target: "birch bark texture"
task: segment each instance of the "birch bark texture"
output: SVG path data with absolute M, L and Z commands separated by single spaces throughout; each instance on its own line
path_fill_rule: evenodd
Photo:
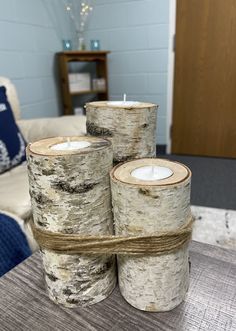
M 86 111 L 87 121 L 86 123 L 88 135 L 102 137 L 111 141 L 113 146 L 114 162 L 116 163 L 144 157 L 155 157 L 156 153 L 156 133 L 157 111 L 157 105 L 149 103 L 138 103 L 133 106 L 113 105 L 106 101 L 102 101 L 98 102 L 86 103 Z
M 190 195 L 191 173 L 189 169 L 181 164 L 161 159 L 141 159 L 124 163 L 113 168 L 111 175 L 112 198 L 115 230 L 115 235 L 153 235 L 161 232 L 176 230 L 187 224 L 191 217 L 190 202 Z M 169 311 L 181 303 L 184 299 L 189 286 L 188 244 L 186 244 L 174 252 L 156 256 L 140 256 L 118 255 L 118 277 L 120 290 L 123 297 L 133 306 L 141 310 L 154 312 Z M 173 171 L 173 175 L 166 179 L 151 181 L 143 181 L 132 176 L 132 171 L 140 167 L 151 165 L 167 167 Z
M 70 141 L 84 141 L 89 143 L 88 147 L 72 150 L 53 150 L 52 146 L 67 142 L 67 137 L 58 137 L 41 140 L 28 145 L 27 154 L 29 181 L 34 223 L 37 228 L 53 232 L 70 233 L 77 233 L 83 235 L 106 235 L 113 234 L 113 219 L 111 207 L 111 196 L 109 178 L 109 173 L 112 167 L 112 150 L 111 143 L 100 138 L 88 137 L 70 137 Z M 115 257 L 110 255 L 89 256 L 80 254 L 72 255 L 64 253 L 60 254 L 46 249 L 41 249 L 46 284 L 49 296 L 54 302 L 69 307 L 87 306 L 98 302 L 109 296 L 116 284 Z

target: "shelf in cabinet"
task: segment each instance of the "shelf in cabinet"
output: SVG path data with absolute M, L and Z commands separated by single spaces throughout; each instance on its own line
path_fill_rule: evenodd
M 84 96 L 96 96 L 96 99 L 101 101 L 109 99 L 108 88 L 109 84 L 108 79 L 107 69 L 108 65 L 107 59 L 109 51 L 67 51 L 63 52 L 58 52 L 58 60 L 60 72 L 60 83 L 62 92 L 63 112 L 64 115 L 70 115 L 74 113 L 74 108 L 76 105 L 80 106 L 84 104 L 85 100 Z M 69 81 L 68 77 L 70 72 L 69 71 L 70 68 L 68 64 L 70 62 L 75 62 L 79 63 L 86 62 L 92 62 L 94 65 L 94 67 L 88 67 L 88 71 L 92 77 L 96 72 L 96 77 L 102 77 L 106 82 L 105 90 L 89 89 L 85 91 L 75 92 L 70 92 L 69 87 Z M 82 72 L 79 67 L 77 72 Z M 73 100 L 76 95 L 78 97 L 74 100 Z

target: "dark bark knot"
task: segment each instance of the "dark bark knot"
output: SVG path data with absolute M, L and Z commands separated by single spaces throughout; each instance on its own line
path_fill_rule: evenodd
M 144 188 L 140 188 L 139 190 L 139 194 L 141 194 L 145 196 L 150 197 L 154 199 L 158 199 L 159 197 L 159 195 L 153 195 L 150 191 L 150 190 Z
M 95 298 L 85 298 L 82 300 L 71 298 L 67 298 L 66 301 L 67 303 L 72 304 L 78 305 L 78 304 L 82 305 L 86 303 L 92 302 L 94 299 Z
M 113 135 L 113 134 L 109 129 L 97 126 L 97 125 L 92 122 L 88 122 L 88 120 L 86 124 L 87 130 L 87 131 L 90 135 L 95 136 L 103 136 L 112 137 Z
M 52 274 L 46 273 L 47 277 L 52 281 L 54 282 L 58 280 L 58 278 Z
M 61 233 L 68 234 L 73 234 L 74 233 L 74 229 L 72 228 L 66 228 L 60 232 L 63 232 Z M 78 201 L 77 204 L 78 206 Z
M 96 275 L 102 275 L 108 271 L 113 265 L 114 264 L 112 259 L 109 259 L 106 263 L 94 272 L 91 274 Z
M 66 301 L 67 303 L 74 304 L 78 304 L 79 302 L 80 301 L 72 298 L 67 298 Z
M 34 192 L 32 192 L 32 197 L 33 195 L 34 199 L 38 205 L 44 205 L 50 203 L 52 203 L 52 200 L 51 200 L 45 195 L 41 193 L 41 192 L 37 194 Z
M 49 176 L 54 174 L 55 173 L 55 169 L 42 169 L 42 175 Z
M 147 128 L 149 126 L 146 122 L 145 124 L 141 125 L 141 128 Z
M 71 183 L 68 182 L 60 181 L 52 184 L 52 187 L 57 190 L 66 192 L 71 194 L 76 193 L 85 193 L 93 189 L 97 184 L 98 183 L 91 183 L 74 186 L 69 184 Z
M 184 188 L 188 188 L 190 186 L 190 182 L 188 182 L 184 187 Z
M 68 288 L 63 289 L 62 293 L 63 291 L 63 294 L 68 295 L 74 294 L 73 293 L 70 288 L 66 287 Z
M 37 221 L 37 224 L 42 227 L 46 227 L 48 224 L 49 223 L 45 223 L 41 221 Z

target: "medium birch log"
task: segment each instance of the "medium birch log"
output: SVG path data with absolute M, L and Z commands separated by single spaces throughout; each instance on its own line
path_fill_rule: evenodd
M 141 159 L 128 162 L 117 166 L 112 170 L 111 175 L 112 199 L 114 216 L 115 232 L 116 235 L 151 235 L 166 231 L 176 230 L 187 224 L 191 217 L 190 202 L 190 187 L 191 173 L 189 169 L 181 164 L 165 160 L 157 159 Z M 134 307 L 146 311 L 168 311 L 172 309 L 182 302 L 188 289 L 189 283 L 188 244 L 186 244 L 174 252 L 165 254 L 158 256 L 140 256 L 118 255 L 118 274 L 120 290 L 124 298 Z M 132 171 L 138 167 L 153 165 L 167 167 L 173 171 L 172 176 L 166 179 L 150 181 L 143 181 L 132 176 Z
M 62 150 L 53 150 L 52 146 L 66 142 L 66 137 L 45 139 L 31 144 L 27 148 L 28 171 L 34 223 L 36 227 L 53 232 L 70 233 L 77 233 L 83 235 L 108 235 L 113 233 L 113 220 L 111 208 L 111 199 L 109 177 L 109 172 L 112 167 L 112 152 L 111 143 L 103 139 L 91 137 L 70 137 L 71 142 L 76 141 L 84 141 L 90 145 L 84 148 L 66 151 Z M 65 253 L 60 254 L 42 248 L 42 256 L 45 273 L 45 278 L 49 297 L 55 302 L 68 307 L 87 306 L 98 302 L 106 298 L 116 285 L 115 262 L 114 256 L 108 255 L 91 256 L 79 254 L 69 255 Z
M 138 103 L 133 106 L 124 106 L 110 105 L 109 102 L 102 101 L 100 102 L 91 102 L 86 105 L 86 112 L 87 120 L 86 124 L 87 128 L 87 133 L 92 136 L 98 136 L 103 137 L 111 141 L 113 146 L 114 162 L 118 162 L 145 157 L 154 157 L 156 154 L 156 131 L 157 111 L 157 107 L 155 104 L 147 103 Z

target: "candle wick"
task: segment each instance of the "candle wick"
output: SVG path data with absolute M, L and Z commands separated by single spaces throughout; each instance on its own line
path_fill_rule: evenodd
M 123 94 L 123 101 L 126 102 L 126 94 Z

